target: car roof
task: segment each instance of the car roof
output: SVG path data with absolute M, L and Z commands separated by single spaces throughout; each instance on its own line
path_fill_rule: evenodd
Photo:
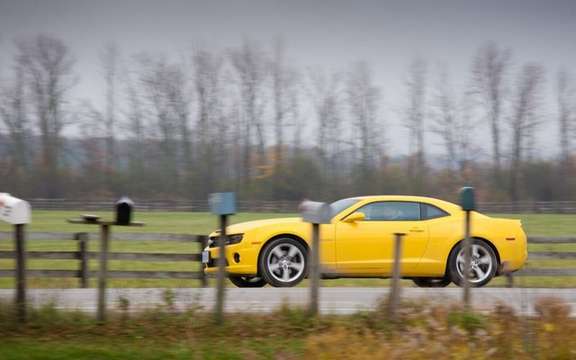
M 435 198 L 422 196 L 404 195 L 370 195 L 368 196 L 360 196 L 352 197 L 353 199 L 357 199 L 363 201 L 407 201 L 422 202 L 432 204 L 440 207 L 451 212 L 459 211 L 461 210 L 460 206 L 450 202 L 443 200 Z

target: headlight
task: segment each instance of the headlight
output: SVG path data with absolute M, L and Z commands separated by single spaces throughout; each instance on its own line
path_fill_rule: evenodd
M 227 244 L 236 244 L 241 242 L 243 238 L 243 234 L 230 234 L 232 235 L 228 235 L 228 239 L 226 243 Z
M 243 238 L 243 234 L 230 234 L 232 235 L 227 235 L 227 238 L 225 242 L 226 245 L 236 244 L 241 242 Z M 215 236 L 210 237 L 208 244 L 209 247 L 217 247 L 218 245 L 218 241 L 219 235 L 215 235 Z

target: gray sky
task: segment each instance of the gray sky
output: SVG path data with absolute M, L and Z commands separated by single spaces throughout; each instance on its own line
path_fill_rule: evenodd
M 532 61 L 541 62 L 548 70 L 546 93 L 552 96 L 556 70 L 563 66 L 576 73 L 576 0 L 410 0 L 396 1 L 374 0 L 291 0 L 287 1 L 243 0 L 178 1 L 174 0 L 0 0 L 0 66 L 8 64 L 13 40 L 42 32 L 55 35 L 65 40 L 75 53 L 82 82 L 76 89 L 76 96 L 89 98 L 97 102 L 103 87 L 98 72 L 98 53 L 106 42 L 115 41 L 126 55 L 142 50 L 182 54 L 196 43 L 208 47 L 223 48 L 239 44 L 245 36 L 267 44 L 279 35 L 285 39 L 289 58 L 303 65 L 342 68 L 352 61 L 365 59 L 374 67 L 376 81 L 383 89 L 383 105 L 388 109 L 400 106 L 402 98 L 402 82 L 407 66 L 413 57 L 422 56 L 434 64 L 441 63 L 448 67 L 456 84 L 468 81 L 471 57 L 479 46 L 490 40 L 512 48 L 516 64 Z M 542 128 L 539 142 L 545 155 L 555 152 L 556 133 L 554 119 L 553 98 L 548 98 L 543 112 L 550 119 Z M 384 114 L 389 125 L 389 140 L 395 152 L 404 152 L 408 150 L 401 140 L 404 130 L 399 124 L 395 112 L 389 110 Z

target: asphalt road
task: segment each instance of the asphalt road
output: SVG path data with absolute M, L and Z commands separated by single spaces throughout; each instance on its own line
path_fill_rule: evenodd
M 552 296 L 563 300 L 572 306 L 572 316 L 576 316 L 576 289 L 482 288 L 472 290 L 473 307 L 478 311 L 489 311 L 498 303 L 512 305 L 519 314 L 534 314 L 534 305 L 539 298 Z M 249 289 L 227 288 L 225 310 L 231 312 L 269 312 L 278 308 L 284 303 L 294 306 L 306 307 L 310 293 L 307 288 L 267 288 Z M 373 309 L 383 297 L 387 296 L 389 288 L 322 288 L 320 292 L 320 312 L 327 313 L 350 314 L 362 310 Z M 51 303 L 62 309 L 73 309 L 89 312 L 96 312 L 96 289 L 28 289 L 28 301 L 34 306 Z M 157 288 L 143 289 L 110 288 L 107 294 L 110 309 L 117 309 L 119 297 L 128 298 L 132 312 L 165 304 L 163 295 L 166 290 Z M 211 288 L 173 288 L 175 306 L 178 311 L 192 306 L 210 310 L 215 302 L 215 291 Z M 425 289 L 421 288 L 403 288 L 401 296 L 406 300 L 419 300 L 435 303 L 459 303 L 462 298 L 462 290 L 458 288 Z M 0 289 L 0 300 L 11 301 L 15 292 L 10 289 Z

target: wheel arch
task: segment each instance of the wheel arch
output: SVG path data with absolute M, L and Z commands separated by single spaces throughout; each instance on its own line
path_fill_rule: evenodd
M 499 252 L 496 246 L 489 240 L 483 237 L 475 236 L 473 236 L 472 239 L 479 240 L 487 244 L 493 251 L 496 257 L 497 262 L 496 275 L 499 275 L 500 271 L 500 267 L 501 261 Z M 452 255 L 458 245 L 464 242 L 465 239 L 461 239 L 461 240 L 455 243 L 450 250 L 449 254 L 446 261 L 445 268 L 445 275 L 448 275 L 449 269 L 449 262 Z
M 257 265 L 257 274 L 261 276 L 261 271 L 260 267 L 261 261 L 261 257 L 264 251 L 263 251 L 270 242 L 277 239 L 282 238 L 289 238 L 294 240 L 298 242 L 305 248 L 308 253 L 309 249 L 309 245 L 304 239 L 297 235 L 289 233 L 284 233 L 282 234 L 275 235 L 266 240 L 262 245 L 258 254 Z

